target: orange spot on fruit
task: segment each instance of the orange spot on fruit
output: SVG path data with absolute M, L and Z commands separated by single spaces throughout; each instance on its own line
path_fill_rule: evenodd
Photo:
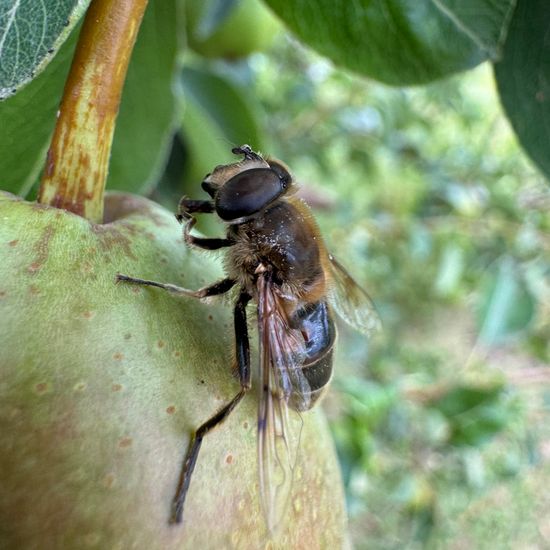
M 115 392 L 121 391 L 122 387 L 122 385 L 120 384 L 113 384 L 112 387 L 112 391 Z
M 48 391 L 49 386 L 48 383 L 44 382 L 42 383 L 40 383 L 36 384 L 35 388 L 37 392 L 37 393 L 42 394 Z
M 113 354 L 113 359 L 118 360 L 116 361 L 120 361 L 123 359 L 124 355 L 121 352 L 117 352 Z
M 19 240 L 17 239 L 15 239 L 9 242 L 8 241 L 8 245 L 11 247 L 15 247 L 18 244 Z
M 131 446 L 133 442 L 132 438 L 128 437 L 124 437 L 119 440 L 118 446 L 121 448 L 127 448 Z
M 109 489 L 114 485 L 116 479 L 114 474 L 113 473 L 109 473 L 103 478 L 102 482 L 103 486 Z
M 176 407 L 172 405 L 167 407 L 166 412 L 171 415 L 172 414 L 174 414 Z

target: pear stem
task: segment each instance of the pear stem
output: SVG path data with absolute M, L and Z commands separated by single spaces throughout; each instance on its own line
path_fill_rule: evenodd
M 64 91 L 38 194 L 38 202 L 67 210 L 96 223 L 101 223 L 103 219 L 103 199 L 116 117 L 130 57 L 148 0 L 92 0 L 84 21 Z

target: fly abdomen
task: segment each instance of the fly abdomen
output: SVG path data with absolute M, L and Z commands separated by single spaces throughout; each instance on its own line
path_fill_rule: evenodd
M 296 386 L 289 402 L 290 406 L 296 410 L 306 410 L 312 407 L 321 395 L 331 379 L 332 373 L 332 357 L 333 347 L 336 336 L 336 330 L 326 302 L 321 301 L 313 304 L 309 304 L 295 313 L 292 322 L 292 327 L 301 331 L 306 343 L 305 355 L 301 367 L 301 372 L 310 387 L 308 391 L 300 391 Z

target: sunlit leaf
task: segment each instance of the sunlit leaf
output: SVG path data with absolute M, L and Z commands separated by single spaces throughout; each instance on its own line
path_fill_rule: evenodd
M 53 58 L 80 19 L 89 4 L 89 0 L 41 0 L 40 2 L 13 0 L 0 2 L 0 99 L 5 98 L 15 93 L 24 84 L 30 81 L 42 71 Z
M 0 102 L 0 188 L 22 196 L 26 195 L 37 179 L 44 163 L 46 153 L 54 126 L 65 81 L 70 65 L 78 34 L 76 31 L 71 38 L 63 44 L 58 54 L 40 75 L 14 96 Z
M 498 343 L 526 328 L 534 316 L 534 300 L 527 288 L 525 282 L 511 258 L 505 257 L 494 272 L 489 275 L 483 291 L 482 302 L 478 314 L 479 336 L 480 341 L 487 345 Z
M 174 126 L 175 108 L 172 87 L 177 51 L 177 22 L 175 1 L 156 0 L 150 3 L 145 15 L 132 56 L 122 96 L 120 112 L 117 121 L 109 169 L 108 187 L 122 190 L 143 191 L 153 183 L 164 165 Z M 0 103 L 0 150 L 10 151 L 10 155 L 0 155 L 1 188 L 24 196 L 37 180 L 42 168 L 69 67 L 77 36 L 76 32 L 63 46 L 59 54 L 40 76 L 15 96 Z
M 457 291 L 464 270 L 465 258 L 464 249 L 454 244 L 448 244 L 443 251 L 440 262 L 437 277 L 435 281 L 435 289 L 438 295 L 443 296 L 450 296 Z

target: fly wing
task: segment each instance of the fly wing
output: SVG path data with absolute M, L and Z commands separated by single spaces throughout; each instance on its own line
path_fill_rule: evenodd
M 297 394 L 309 395 L 309 386 L 300 368 L 305 354 L 305 343 L 301 332 L 289 327 L 282 304 L 282 300 L 267 279 L 262 274 L 258 279 L 258 308 L 260 375 L 260 401 L 258 413 L 258 451 L 260 494 L 268 529 L 273 533 L 280 526 L 289 501 L 300 440 L 302 420 L 299 414 L 289 408 L 289 400 Z
M 359 286 L 340 263 L 331 255 L 329 255 L 331 281 L 329 295 L 330 301 L 334 309 L 342 319 L 354 328 L 365 335 L 370 336 L 381 329 L 381 323 L 379 315 L 373 302 L 365 290 Z

